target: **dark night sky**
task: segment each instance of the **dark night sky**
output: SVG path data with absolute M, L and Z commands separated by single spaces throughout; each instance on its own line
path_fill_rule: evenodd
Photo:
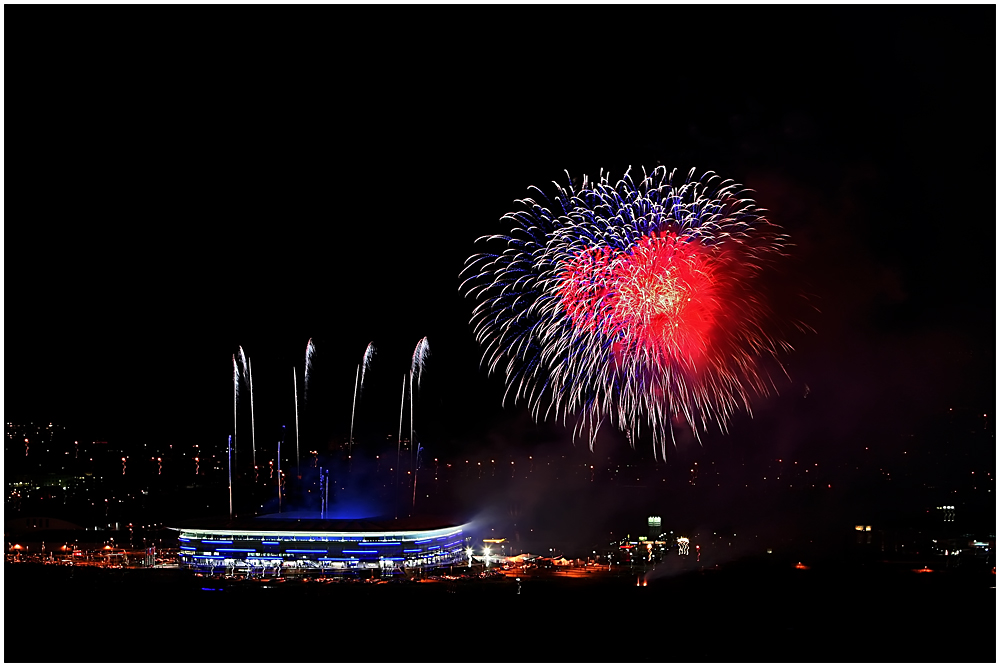
M 328 403 L 330 432 L 347 433 L 354 369 L 370 339 L 379 347 L 360 429 L 387 434 L 397 425 L 399 382 L 419 337 L 430 337 L 425 434 L 444 452 L 515 445 L 524 410 L 500 408 L 502 380 L 486 378 L 468 322 L 472 304 L 458 295 L 458 274 L 479 235 L 507 232 L 498 220 L 531 185 L 639 165 L 710 169 L 756 190 L 758 203 L 793 237 L 797 277 L 819 311 L 812 321 L 817 335 L 798 338 L 780 395 L 755 402 L 755 418 L 736 417 L 729 434 L 704 440 L 721 455 L 743 447 L 769 454 L 810 448 L 834 452 L 848 443 L 918 431 L 928 415 L 954 406 L 991 413 L 995 402 L 994 6 L 940 7 L 546 7 L 337 7 L 279 10 L 243 9 L 233 24 L 219 11 L 8 7 L 4 401 L 6 420 L 55 421 L 126 439 L 223 442 L 231 429 L 231 356 L 241 344 L 253 362 L 259 429 L 275 430 L 291 408 L 291 366 L 301 366 L 307 338 L 317 341 L 316 389 Z M 627 447 L 624 438 L 610 434 L 599 447 Z M 569 434 L 554 427 L 543 431 L 565 443 Z

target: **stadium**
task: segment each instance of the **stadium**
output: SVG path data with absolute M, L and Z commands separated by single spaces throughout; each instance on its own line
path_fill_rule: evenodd
M 179 562 L 182 567 L 197 571 L 216 571 L 220 568 L 251 571 L 256 570 L 338 572 L 373 570 L 387 573 L 405 568 L 430 568 L 447 566 L 461 562 L 466 556 L 467 543 L 471 538 L 465 535 L 465 526 L 444 520 L 417 517 L 400 519 L 307 519 L 256 517 L 247 519 L 192 522 L 171 528 L 179 532 Z

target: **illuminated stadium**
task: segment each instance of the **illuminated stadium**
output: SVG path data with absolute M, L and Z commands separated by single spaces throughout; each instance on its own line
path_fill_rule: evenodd
M 179 561 L 182 567 L 199 571 L 213 571 L 219 568 L 251 571 L 256 569 L 338 571 L 377 570 L 389 572 L 407 568 L 428 568 L 452 565 L 464 560 L 467 538 L 464 532 L 465 526 L 445 521 L 418 517 L 401 519 L 307 519 L 256 517 L 257 518 L 200 522 L 172 528 L 179 531 Z

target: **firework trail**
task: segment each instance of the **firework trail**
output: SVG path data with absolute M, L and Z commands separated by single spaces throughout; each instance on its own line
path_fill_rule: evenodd
M 426 360 L 429 353 L 429 345 L 427 337 L 423 337 L 416 346 L 411 360 L 410 381 L 410 439 L 411 461 L 411 470 L 414 470 L 414 478 L 415 476 L 415 456 L 414 433 L 414 418 L 413 383 L 416 377 L 418 390 L 419 391 Z
M 233 447 L 234 463 L 239 471 L 238 462 L 237 435 L 235 422 L 236 418 L 236 405 L 239 399 L 240 391 L 241 386 L 247 386 L 247 360 L 242 347 L 243 346 L 239 346 L 237 355 L 234 361 L 234 438 Z
M 361 366 L 360 389 L 363 392 L 365 374 L 369 369 L 376 352 L 373 340 L 369 344 L 366 349 Z
M 514 227 L 509 234 L 482 238 L 492 251 L 471 257 L 462 273 L 462 289 L 477 302 L 471 317 L 477 339 L 484 347 L 483 362 L 491 373 L 504 370 L 509 398 L 526 401 L 535 418 L 579 416 L 572 435 L 588 433 L 591 449 L 598 430 L 606 419 L 635 441 L 644 422 L 652 430 L 654 452 L 666 457 L 666 433 L 673 437 L 672 421 L 686 422 L 697 438 L 712 420 L 725 432 L 729 417 L 740 408 L 750 411 L 750 395 L 767 393 L 771 378 L 759 368 L 761 358 L 774 359 L 792 347 L 775 333 L 778 324 L 763 293 L 762 277 L 784 253 L 788 240 L 739 185 L 710 173 L 675 181 L 675 173 L 659 167 L 636 184 L 629 171 L 614 185 L 604 173 L 592 184 L 585 176 L 579 188 L 557 186 L 554 203 L 535 187 L 528 190 L 540 200 L 520 199 L 521 209 L 501 219 Z
M 233 516 L 232 481 L 232 465 L 233 443 L 233 436 L 230 436 L 227 446 L 228 472 L 229 496 L 229 508 L 230 520 Z M 196 457 L 196 463 L 198 460 Z
M 353 396 L 351 422 L 349 434 L 349 458 L 350 460 L 353 443 L 353 431 L 355 412 L 356 404 L 357 400 L 360 365 L 356 370 L 356 375 Z
M 394 497 L 396 505 L 397 520 L 398 518 L 398 488 L 399 466 L 403 417 L 403 410 L 406 394 L 407 377 L 404 373 L 402 386 L 400 412 L 399 427 L 397 446 L 397 457 L 395 473 L 395 490 Z
M 418 343 L 414 351 L 411 362 L 411 388 L 412 386 L 412 378 L 416 377 L 418 384 L 418 390 L 420 387 L 421 377 L 425 367 L 427 357 L 430 351 L 429 344 L 427 337 L 423 337 Z
M 363 390 L 365 372 L 369 369 L 371 361 L 375 353 L 374 343 L 370 342 L 366 349 L 362 362 L 356 371 L 356 375 L 352 406 L 352 413 L 349 440 L 349 457 L 350 459 L 353 443 L 353 430 L 355 415 L 355 410 L 358 396 Z M 360 385 L 359 382 L 359 372 L 360 374 Z
M 315 347 L 311 338 L 310 338 L 307 343 L 305 358 L 304 379 L 304 402 L 307 402 L 308 398 L 309 377 L 312 369 L 312 362 L 315 351 Z
M 239 376 L 235 353 L 232 358 L 233 362 L 233 406 L 234 428 L 234 433 L 232 437 L 234 440 L 237 428 L 237 406 L 239 390 Z M 230 446 L 233 446 L 233 442 L 230 442 Z
M 296 443 L 296 473 L 297 477 L 301 478 L 299 463 L 300 459 L 299 438 L 298 400 L 297 399 L 297 379 L 295 367 L 293 365 L 293 394 L 295 409 L 295 421 Z
M 250 361 L 246 356 L 241 345 L 238 350 L 238 358 L 234 358 L 234 459 L 239 460 L 236 456 L 235 441 L 235 435 L 236 405 L 239 394 L 240 382 L 241 377 L 250 392 L 251 414 L 251 422 L 252 462 L 256 469 L 255 440 L 255 430 L 254 407 L 252 380 L 252 370 Z
M 251 419 L 252 451 L 252 460 L 256 470 L 255 443 L 255 428 L 253 388 L 252 379 L 252 364 L 251 360 L 247 360 L 247 374 L 249 386 L 251 405 Z

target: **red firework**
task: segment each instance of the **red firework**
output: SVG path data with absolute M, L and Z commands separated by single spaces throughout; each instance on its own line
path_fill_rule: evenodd
M 778 285 L 771 276 L 789 241 L 739 185 L 711 174 L 674 183 L 673 173 L 659 167 L 637 184 L 628 173 L 614 185 L 605 174 L 597 184 L 585 179 L 577 191 L 560 188 L 554 204 L 546 198 L 548 209 L 527 198 L 522 210 L 504 217 L 515 224 L 509 236 L 490 236 L 487 241 L 504 241 L 508 247 L 472 257 L 464 273 L 470 294 L 479 300 L 473 320 L 478 340 L 486 346 L 491 370 L 505 367 L 509 394 L 530 404 L 536 419 L 550 415 L 581 415 L 573 434 L 589 432 L 592 447 L 596 431 L 607 419 L 636 438 L 644 421 L 652 428 L 654 450 L 665 457 L 665 435 L 673 435 L 672 424 L 688 423 L 696 437 L 713 420 L 724 431 L 731 414 L 742 407 L 749 411 L 751 396 L 768 394 L 773 360 L 784 373 L 778 355 L 791 350 L 784 333 L 786 323 L 802 329 L 802 323 L 778 317 L 771 306 L 790 284 Z
M 653 362 L 695 371 L 711 348 L 713 337 L 723 315 L 720 311 L 725 300 L 724 284 L 719 275 L 727 263 L 724 252 L 717 249 L 704 247 L 698 239 L 661 231 L 644 237 L 636 245 L 623 252 L 604 247 L 585 250 L 561 273 L 559 292 L 563 307 L 576 328 L 602 334 L 615 342 L 615 355 L 647 353 Z

